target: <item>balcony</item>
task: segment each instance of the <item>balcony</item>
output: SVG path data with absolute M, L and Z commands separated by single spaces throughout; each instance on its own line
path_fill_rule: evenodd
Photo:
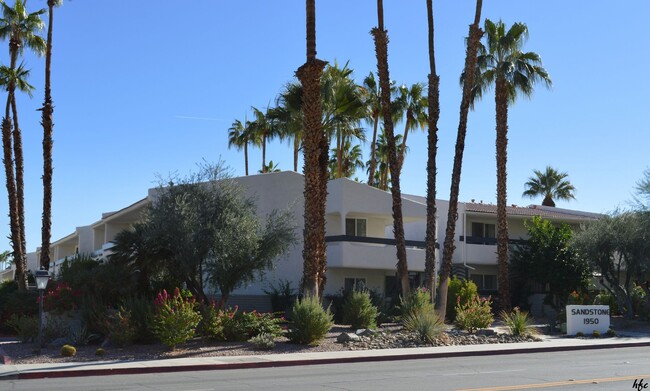
M 339 268 L 350 268 L 384 270 L 390 270 L 394 269 L 397 262 L 395 243 L 394 239 L 341 235 L 326 237 L 327 247 L 327 261 L 328 267 Z M 423 271 L 425 259 L 425 242 L 421 241 L 406 240 L 406 247 L 408 266 L 409 270 L 414 271 Z
M 465 257 L 467 263 L 483 265 L 495 265 L 497 261 L 496 250 L 497 252 L 496 246 L 497 242 L 496 238 L 487 238 L 475 236 L 460 236 L 458 241 L 467 243 Z M 526 243 L 526 240 L 516 239 L 510 239 L 508 244 L 513 245 Z

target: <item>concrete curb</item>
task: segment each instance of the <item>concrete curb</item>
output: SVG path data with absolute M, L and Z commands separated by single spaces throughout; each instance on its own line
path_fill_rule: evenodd
M 311 365 L 338 364 L 368 362 L 375 362 L 443 358 L 481 356 L 504 355 L 553 352 L 638 347 L 650 347 L 650 342 L 627 342 L 618 344 L 581 345 L 577 346 L 556 346 L 504 349 L 505 350 L 467 351 L 431 353 L 420 353 L 393 355 L 389 354 L 381 356 L 301 359 L 273 361 L 212 364 L 195 364 L 175 366 L 162 366 L 92 369 L 66 370 L 59 371 L 45 370 L 33 370 L 33 372 L 20 372 L 1 376 L 0 380 L 16 380 L 94 376 L 167 373 L 197 371 L 284 367 Z

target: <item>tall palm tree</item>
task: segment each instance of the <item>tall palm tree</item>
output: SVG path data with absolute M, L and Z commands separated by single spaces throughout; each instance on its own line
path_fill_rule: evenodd
M 15 88 L 30 94 L 34 87 L 28 84 L 26 80 L 29 75 L 29 71 L 24 68 L 22 63 L 17 68 L 13 69 L 6 66 L 0 66 L 0 85 L 4 86 L 8 93 L 5 112 L 2 122 L 3 161 L 5 170 L 7 191 L 9 204 L 10 228 L 14 262 L 16 269 L 16 278 L 19 290 L 27 290 L 26 265 L 26 253 L 21 245 L 24 233 L 21 229 L 19 214 L 17 185 L 13 163 L 12 134 L 11 104 L 14 100 Z
M 523 52 L 522 49 L 528 34 L 527 26 L 522 23 L 515 23 L 507 31 L 505 24 L 501 21 L 495 23 L 486 18 L 484 27 L 486 34 L 486 45 L 479 45 L 479 53 L 476 70 L 477 76 L 473 88 L 472 103 L 481 98 L 485 91 L 495 84 L 496 128 L 497 203 L 497 241 L 498 277 L 500 307 L 506 311 L 510 309 L 508 258 L 508 231 L 506 207 L 507 203 L 506 179 L 507 175 L 507 158 L 508 106 L 516 101 L 519 94 L 531 97 L 535 83 L 540 82 L 547 87 L 551 87 L 551 80 L 547 71 L 543 68 L 540 56 L 533 52 Z
M 452 173 L 448 213 L 440 275 L 440 281 L 439 318 L 444 319 L 446 315 L 447 293 L 449 278 L 452 268 L 452 260 L 455 247 L 455 228 L 458 217 L 458 202 L 463 155 L 467 130 L 467 121 L 471 100 L 471 93 L 475 78 L 475 72 L 468 72 L 476 68 L 478 48 L 483 33 L 479 26 L 481 14 L 482 0 L 477 0 L 476 5 L 474 21 L 469 27 L 469 33 L 467 42 L 463 90 L 460 107 L 460 114 Z
M 376 143 L 376 160 L 378 164 L 373 181 L 372 181 L 371 185 L 385 191 L 389 190 L 391 181 L 390 177 L 388 159 L 388 147 L 385 135 L 382 128 L 382 131 L 379 136 Z M 394 135 L 397 148 L 397 153 L 400 154 L 403 147 L 401 134 Z
M 430 71 L 428 77 L 428 86 L 427 103 L 428 113 L 427 117 L 428 133 L 427 137 L 428 145 L 427 178 L 427 194 L 426 198 L 427 212 L 427 216 L 425 246 L 425 286 L 430 290 L 432 301 L 435 304 L 436 286 L 436 276 L 435 271 L 436 259 L 435 255 L 436 247 L 436 236 L 437 232 L 436 221 L 437 208 L 436 205 L 436 179 L 437 167 L 436 160 L 438 135 L 437 124 L 440 112 L 439 99 L 439 77 L 436 72 L 435 62 L 434 39 L 434 21 L 432 0 L 427 0 L 428 32 L 428 46 Z
M 527 189 L 523 192 L 523 196 L 533 198 L 539 196 L 545 197 L 541 205 L 555 207 L 554 199 L 564 200 L 568 201 L 575 198 L 574 193 L 576 189 L 567 179 L 568 173 L 564 172 L 560 172 L 548 165 L 544 172 L 537 170 L 533 171 L 535 176 L 529 178 L 525 185 Z
M 36 54 L 40 55 L 44 53 L 46 48 L 46 41 L 36 33 L 45 27 L 40 16 L 45 13 L 47 9 L 42 9 L 33 13 L 27 13 L 25 1 L 21 0 L 16 0 L 13 8 L 1 1 L 2 17 L 0 21 L 0 38 L 9 39 L 10 65 L 10 70 L 16 70 L 18 56 L 23 53 L 24 47 L 32 49 Z M 13 118 L 13 124 L 12 135 L 14 161 L 5 162 L 5 165 L 10 165 L 10 169 L 15 170 L 15 204 L 11 204 L 10 208 L 15 207 L 18 221 L 18 237 L 12 237 L 16 265 L 20 264 L 22 268 L 26 270 L 26 249 L 24 211 L 24 163 L 22 147 L 22 136 L 17 117 L 17 109 L 15 101 L 15 93 L 16 83 L 9 83 L 8 103 L 11 107 Z M 27 282 L 19 280 L 20 289 L 26 289 Z M 19 278 L 24 279 L 19 273 Z
M 305 181 L 304 196 L 305 204 L 303 242 L 303 291 L 306 296 L 320 296 L 324 287 L 326 266 L 325 221 L 325 213 L 327 193 L 327 168 L 329 149 L 329 143 L 322 126 L 321 88 L 320 81 L 326 62 L 316 59 L 316 31 L 315 0 L 306 0 L 306 33 L 307 39 L 306 62 L 297 70 L 296 74 L 303 87 L 302 111 L 303 115 L 304 183 Z
M 425 87 L 423 83 L 416 83 L 409 87 L 402 85 L 399 89 L 399 100 L 402 101 L 405 125 L 403 135 L 403 142 L 405 146 L 408 138 L 409 131 L 418 129 L 424 129 L 427 124 L 427 98 L 423 96 L 423 94 Z M 404 153 L 405 149 L 404 148 L 402 154 L 399 155 L 399 168 L 401 172 L 404 160 Z
M 303 130 L 303 114 L 301 110 L 302 98 L 302 87 L 299 83 L 293 82 L 289 82 L 285 87 L 276 100 L 276 107 L 273 111 L 274 118 L 280 130 L 281 138 L 291 140 L 293 147 L 293 171 L 298 172 L 298 163 L 299 153 L 302 146 Z
M 279 130 L 274 121 L 273 109 L 267 107 L 266 111 L 262 111 L 253 106 L 252 108 L 255 119 L 250 124 L 251 132 L 252 130 L 255 134 L 258 139 L 259 137 L 262 148 L 262 172 L 265 172 L 266 162 L 266 146 L 267 142 L 280 135 Z
M 357 144 L 352 147 L 350 139 L 346 139 L 345 144 L 342 149 L 343 153 L 341 156 L 342 161 L 340 165 L 338 161 L 338 151 L 333 150 L 333 156 L 330 162 L 330 179 L 344 178 L 351 178 L 355 173 L 357 169 L 363 169 L 365 166 L 362 155 L 361 146 Z M 340 166 L 341 171 L 340 175 L 336 172 Z
M 245 171 L 245 175 L 248 176 L 248 144 L 247 140 L 243 137 L 246 131 L 246 128 L 250 126 L 250 122 L 245 120 L 245 124 L 238 119 L 236 119 L 228 130 L 228 148 L 235 147 L 238 151 L 244 149 Z
M 54 12 L 54 6 L 61 6 L 62 0 L 48 0 L 48 26 L 46 46 L 45 77 L 45 95 L 43 105 L 41 109 L 42 113 L 41 123 L 43 127 L 43 187 L 44 191 L 43 200 L 42 230 L 41 253 L 40 266 L 49 271 L 50 258 L 51 224 L 53 161 L 52 163 L 53 127 L 53 113 L 54 109 L 51 94 L 51 68 L 52 46 L 52 39 Z
M 396 242 L 397 264 L 397 272 L 401 285 L 402 294 L 405 295 L 409 293 L 408 267 L 406 254 L 401 195 L 399 164 L 395 139 L 391 109 L 391 93 L 388 60 L 388 34 L 384 28 L 383 11 L 383 0 L 377 0 L 378 27 L 372 29 L 372 34 L 374 38 L 381 92 L 382 110 L 384 127 L 388 148 L 388 160 L 391 177 L 391 187 L 394 235 Z

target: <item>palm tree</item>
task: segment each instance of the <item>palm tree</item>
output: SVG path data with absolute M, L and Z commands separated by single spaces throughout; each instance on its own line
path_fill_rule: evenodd
M 483 33 L 479 27 L 482 4 L 482 0 L 477 0 L 476 5 L 474 22 L 470 25 L 466 51 L 464 81 L 460 109 L 460 114 L 452 173 L 448 213 L 440 275 L 440 281 L 439 318 L 444 319 L 446 315 L 447 291 L 452 268 L 452 259 L 455 248 L 455 228 L 458 217 L 458 201 L 462 164 L 467 128 L 467 121 L 471 98 L 471 88 L 474 84 L 475 72 L 467 72 L 476 68 L 478 47 Z
M 255 119 L 250 125 L 251 131 L 254 132 L 255 136 L 261 140 L 262 152 L 262 171 L 265 172 L 264 170 L 266 166 L 266 146 L 267 142 L 280 135 L 278 129 L 275 125 L 273 119 L 272 109 L 268 107 L 265 112 L 260 110 L 253 106 L 252 108 Z
M 343 147 L 342 162 L 340 165 L 338 161 L 338 151 L 332 149 L 333 156 L 330 162 L 330 175 L 329 179 L 335 179 L 344 177 L 347 178 L 351 178 L 355 173 L 357 169 L 363 169 L 365 166 L 362 155 L 361 146 L 357 144 L 352 147 L 351 142 L 348 138 Z M 337 172 L 338 167 L 341 167 L 341 175 L 339 176 Z
M 303 115 L 301 109 L 303 91 L 300 83 L 290 82 L 285 87 L 276 100 L 276 107 L 273 111 L 274 118 L 279 128 L 281 138 L 291 140 L 293 144 L 293 168 L 296 173 L 298 170 L 298 163 L 299 153 L 302 146 L 303 130 L 302 131 L 303 121 Z
M 575 198 L 574 193 L 576 189 L 567 179 L 568 173 L 564 172 L 560 172 L 550 166 L 547 166 L 544 173 L 538 170 L 533 171 L 535 176 L 529 178 L 525 185 L 527 189 L 523 192 L 523 196 L 533 198 L 539 196 L 545 197 L 541 205 L 555 207 L 554 199 L 563 200 L 568 201 Z
M 270 160 L 268 165 L 265 166 L 264 170 L 259 170 L 258 173 L 270 173 L 279 172 L 283 171 L 279 168 L 279 163 L 274 163 L 273 160 Z
M 437 167 L 436 162 L 438 133 L 437 124 L 440 112 L 439 101 L 439 77 L 436 73 L 435 63 L 434 40 L 434 24 L 432 0 L 427 0 L 428 30 L 428 46 L 429 52 L 430 72 L 428 76 L 428 91 L 427 102 L 428 114 L 427 118 L 428 126 L 427 194 L 426 199 L 427 211 L 425 261 L 425 286 L 430 290 L 432 301 L 435 304 L 436 286 L 435 288 L 436 280 L 435 270 L 436 260 L 435 256 L 436 244 L 436 235 L 437 231 L 436 222 L 437 207 L 436 206 L 436 179 Z
M 528 34 L 527 26 L 522 23 L 514 23 L 508 31 L 502 21 L 495 23 L 486 18 L 484 27 L 486 34 L 486 45 L 480 45 L 476 71 L 476 80 L 473 89 L 472 103 L 481 98 L 484 92 L 495 84 L 496 125 L 497 201 L 497 255 L 499 271 L 498 276 L 500 303 L 502 309 L 508 311 L 510 307 L 508 261 L 508 231 L 506 207 L 507 203 L 506 179 L 507 175 L 507 158 L 508 106 L 516 101 L 518 93 L 530 98 L 535 83 L 540 82 L 550 88 L 551 80 L 547 72 L 543 67 L 540 56 L 533 52 L 521 52 Z
M 249 176 L 248 165 L 248 144 L 259 145 L 257 134 L 256 135 L 250 121 L 245 120 L 243 124 L 239 119 L 234 121 L 229 129 L 228 138 L 228 148 L 235 147 L 238 151 L 242 149 L 244 150 L 245 166 L 245 175 Z
M 425 88 L 423 83 L 415 83 L 410 88 L 403 84 L 399 89 L 400 96 L 398 99 L 402 102 L 405 124 L 403 136 L 403 142 L 405 146 L 410 130 L 424 129 L 428 121 L 426 111 L 428 103 L 427 98 L 422 95 Z M 405 148 L 399 156 L 399 168 L 401 172 L 404 160 L 404 154 Z
M 374 38 L 381 92 L 382 110 L 385 134 L 388 147 L 388 163 L 391 176 L 391 187 L 394 235 L 396 241 L 397 263 L 397 272 L 401 285 L 402 294 L 406 295 L 409 291 L 408 267 L 406 255 L 405 240 L 403 221 L 400 182 L 399 162 L 397 154 L 391 109 L 391 93 L 388 60 L 388 37 L 387 32 L 384 28 L 383 13 L 383 0 L 377 0 L 378 27 L 372 29 L 372 34 Z
M 5 113 L 2 123 L 3 161 L 5 169 L 7 190 L 9 203 L 10 224 L 11 238 L 13 250 L 13 256 L 16 267 L 16 278 L 20 290 L 27 289 L 26 266 L 26 250 L 24 245 L 24 229 L 21 229 L 20 209 L 18 206 L 18 196 L 16 175 L 14 171 L 12 154 L 15 149 L 12 150 L 12 130 L 11 109 L 16 88 L 21 91 L 26 93 L 30 96 L 34 88 L 26 81 L 29 75 L 30 71 L 24 68 L 22 62 L 17 68 L 13 69 L 6 66 L 0 66 L 0 85 L 4 86 L 8 92 Z
M 45 95 L 43 105 L 41 109 L 42 113 L 42 118 L 41 123 L 44 131 L 43 140 L 43 187 L 44 191 L 43 200 L 42 230 L 41 255 L 40 264 L 45 270 L 49 270 L 50 258 L 51 222 L 53 161 L 52 163 L 53 127 L 53 104 L 51 94 L 51 68 L 52 46 L 53 16 L 54 6 L 61 6 L 62 0 L 48 0 L 48 26 L 46 46 L 45 85 Z
M 307 38 L 306 63 L 297 70 L 296 74 L 303 87 L 302 111 L 303 117 L 304 180 L 305 184 L 304 193 L 305 204 L 304 219 L 303 276 L 302 287 L 305 295 L 317 297 L 321 295 L 325 284 L 326 258 L 325 229 L 325 213 L 327 193 L 327 167 L 329 150 L 328 139 L 322 127 L 321 89 L 320 82 L 322 73 L 326 63 L 316 58 L 315 0 L 306 0 L 306 32 Z
M 8 104 L 11 108 L 13 119 L 13 128 L 10 121 L 6 124 L 10 126 L 9 144 L 3 141 L 3 147 L 10 148 L 13 140 L 13 150 L 14 160 L 5 161 L 5 171 L 15 170 L 15 196 L 15 203 L 10 202 L 10 209 L 14 207 L 18 225 L 17 236 L 12 233 L 12 240 L 14 248 L 14 256 L 18 274 L 20 290 L 27 288 L 27 280 L 18 271 L 26 269 L 26 251 L 24 209 L 24 162 L 22 148 L 22 136 L 17 117 L 17 109 L 15 101 L 15 90 L 17 83 L 8 82 L 7 86 L 8 90 Z M 17 58 L 23 51 L 25 46 L 31 49 L 39 55 L 44 54 L 46 47 L 45 40 L 36 34 L 44 27 L 43 21 L 39 17 L 47 11 L 43 9 L 33 13 L 27 13 L 24 0 L 16 0 L 13 8 L 2 2 L 2 18 L 0 22 L 0 38 L 9 38 L 10 65 L 9 70 L 16 71 Z M 7 150 L 3 154 L 7 157 Z M 14 73 L 15 77 L 19 73 Z
M 373 181 L 372 180 L 371 185 L 385 191 L 389 190 L 391 181 L 389 173 L 388 156 L 388 147 L 385 135 L 384 135 L 383 128 L 376 142 L 376 155 L 375 157 L 378 164 Z M 397 153 L 400 154 L 403 147 L 401 134 L 394 135 L 397 148 Z M 369 165 L 368 161 L 365 165 Z

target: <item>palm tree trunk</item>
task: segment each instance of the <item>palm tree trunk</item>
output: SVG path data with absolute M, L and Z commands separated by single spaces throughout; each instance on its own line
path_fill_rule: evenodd
M 337 173 L 336 178 L 341 178 L 343 169 L 342 170 L 343 164 L 343 142 L 342 138 L 343 138 L 341 128 L 337 133 L 337 146 L 336 150 L 337 162 Z
M 409 131 L 410 123 L 409 114 L 407 113 L 403 139 L 402 140 L 402 145 L 401 152 L 399 156 L 399 169 L 401 173 L 406 151 L 406 144 Z
M 300 139 L 297 137 L 294 138 L 293 158 L 294 168 L 294 172 L 298 172 L 298 163 L 299 155 L 300 143 Z
M 302 285 L 303 293 L 307 296 L 319 296 L 321 287 L 324 281 L 321 272 L 326 264 L 325 229 L 325 206 L 327 194 L 323 189 L 327 184 L 322 173 L 323 140 L 321 99 L 320 98 L 320 79 L 326 62 L 316 59 L 315 0 L 306 0 L 307 54 L 307 62 L 297 70 L 296 74 L 303 87 L 303 100 L 302 104 L 303 118 L 303 127 L 304 179 L 305 183 L 304 194 L 305 206 L 304 217 L 303 278 Z
M 434 25 L 432 0 L 427 0 L 428 28 L 428 39 L 430 70 L 428 77 L 428 132 L 427 193 L 426 203 L 427 207 L 427 214 L 425 246 L 425 286 L 430 290 L 431 294 L 432 303 L 435 303 L 436 297 L 436 275 L 435 271 L 436 261 L 436 235 L 437 231 L 436 222 L 437 207 L 436 206 L 436 180 L 437 166 L 436 161 L 437 153 L 438 131 L 437 124 L 440 112 L 439 101 L 439 77 L 436 73 L 435 62 L 434 39 Z
M 15 99 L 15 95 L 12 95 L 11 103 L 13 115 L 13 140 L 16 187 L 16 202 L 20 235 L 20 240 L 21 258 L 16 260 L 16 263 L 20 262 L 23 266 L 23 270 L 27 271 L 26 256 L 25 219 L 24 202 L 24 164 L 21 129 L 20 131 Z
M 508 266 L 508 229 L 506 205 L 507 205 L 507 187 L 506 183 L 507 175 L 507 135 L 508 127 L 507 123 L 508 111 L 508 92 L 505 78 L 498 77 L 496 81 L 495 93 L 496 115 L 496 148 L 497 182 L 497 250 L 498 272 L 499 296 L 499 306 L 502 311 L 510 311 L 509 277 Z
M 245 164 L 245 175 L 247 176 L 249 175 L 248 164 L 248 142 L 246 139 L 244 145 Z
M 469 36 L 464 69 L 465 77 L 460 108 L 460 114 L 451 182 L 449 205 L 440 276 L 439 318 L 444 319 L 446 315 L 447 295 L 447 290 L 452 268 L 452 261 L 455 248 L 455 228 L 458 217 L 458 201 L 462 164 L 467 128 L 467 121 L 471 98 L 471 91 L 475 82 L 478 46 L 483 33 L 479 26 L 482 4 L 482 0 L 477 0 L 474 23 L 469 28 Z
M 266 131 L 263 131 L 262 138 L 262 173 L 265 173 L 266 171 Z
M 51 221 L 52 195 L 52 183 L 53 169 L 52 165 L 53 127 L 53 105 L 51 95 L 51 83 L 50 79 L 51 73 L 52 39 L 54 1 L 48 0 L 49 13 L 48 30 L 47 35 L 45 75 L 45 94 L 44 103 L 42 109 L 42 124 L 44 133 L 43 138 L 43 204 L 42 227 L 42 235 L 40 264 L 45 270 L 49 270 L 50 260 Z
M 373 117 L 373 137 L 372 139 L 369 165 L 369 175 L 368 184 L 372 186 L 374 182 L 374 179 L 376 167 L 376 143 L 378 126 L 379 118 L 379 113 Z
M 403 222 L 400 181 L 400 177 L 393 125 L 390 106 L 390 83 L 388 63 L 388 37 L 387 32 L 383 27 L 383 4 L 382 0 L 377 0 L 378 16 L 378 27 L 371 29 L 375 43 L 378 71 L 381 90 L 382 110 L 384 121 L 384 131 L 387 139 L 389 168 L 391 176 L 391 192 L 393 203 L 392 207 L 394 236 L 396 241 L 397 259 L 397 273 L 401 284 L 402 294 L 406 296 L 409 292 L 408 266 L 406 257 L 405 238 Z

